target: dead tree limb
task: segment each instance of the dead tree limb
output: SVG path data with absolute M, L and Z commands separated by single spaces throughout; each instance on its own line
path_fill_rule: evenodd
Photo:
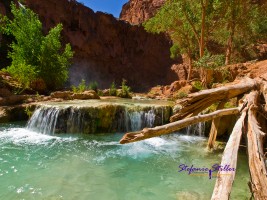
M 264 138 L 266 134 L 260 130 L 259 123 L 258 123 L 256 115 L 257 111 L 257 101 L 259 93 L 255 91 L 252 96 L 250 100 L 251 102 L 248 113 L 248 122 L 247 141 L 248 153 L 249 167 L 251 179 L 251 185 L 252 193 L 255 199 L 258 200 L 267 199 L 267 174 L 264 157 L 263 144 Z
M 255 80 L 248 78 L 244 78 L 243 80 L 238 83 L 232 83 L 232 84 L 217 88 L 205 90 L 203 90 L 199 92 L 188 95 L 188 97 L 184 99 L 177 102 L 177 104 L 179 104 L 183 107 L 176 114 L 171 117 L 170 121 L 173 122 L 182 119 L 186 117 L 190 117 L 196 115 L 214 103 L 218 101 L 220 101 L 224 99 L 230 99 L 247 92 L 251 90 L 257 86 L 257 82 Z
M 221 165 L 230 165 L 231 167 L 236 169 L 237 157 L 238 149 L 242 132 L 243 130 L 247 131 L 247 135 L 249 166 L 251 177 L 251 188 L 253 196 L 257 200 L 267 199 L 267 174 L 264 160 L 263 149 L 263 138 L 266 134 L 261 131 L 257 121 L 256 116 L 257 101 L 259 94 L 257 91 L 252 91 L 245 97 L 243 109 L 241 117 L 239 118 L 228 141 L 223 154 Z M 231 190 L 235 175 L 234 171 L 230 176 L 221 176 L 222 172 L 218 172 L 217 178 L 212 197 L 212 200 L 225 200 L 229 199 Z M 246 119 L 246 115 L 248 116 Z
M 135 132 L 126 133 L 120 141 L 121 144 L 129 143 L 138 141 L 158 136 L 166 134 L 172 133 L 188 126 L 194 124 L 201 122 L 212 120 L 216 118 L 228 115 L 238 114 L 239 112 L 239 108 L 230 108 L 228 109 L 218 110 L 214 112 L 207 114 L 196 116 L 189 118 L 184 119 L 179 121 L 170 123 L 165 125 L 152 128 L 144 128 L 143 130 Z
M 241 116 L 240 117 L 236 123 L 231 134 L 224 151 L 221 163 L 221 166 L 230 165 L 230 167 L 236 169 L 237 163 L 237 158 L 238 150 L 241 138 L 243 125 L 246 116 L 246 112 L 242 112 Z M 217 175 L 217 177 L 212 197 L 211 199 L 214 200 L 228 200 L 230 196 L 231 191 L 233 182 L 235 177 L 235 172 L 237 171 L 232 171 L 231 170 L 230 175 L 225 176 L 222 174 L 227 173 L 223 171 L 219 171 Z

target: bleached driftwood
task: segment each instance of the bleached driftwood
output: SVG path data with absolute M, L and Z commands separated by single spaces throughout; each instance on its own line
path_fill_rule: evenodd
M 188 117 L 194 116 L 198 114 L 205 109 L 214 103 L 222 100 L 229 99 L 236 97 L 249 91 L 253 89 L 257 86 L 257 82 L 254 80 L 249 78 L 245 78 L 243 79 L 237 83 L 232 83 L 232 84 L 217 88 L 211 89 L 203 90 L 199 92 L 191 94 L 189 94 L 187 98 L 184 99 L 177 102 L 177 104 L 181 105 L 182 107 L 177 113 L 170 118 L 171 123 L 172 122 Z
M 167 124 L 162 126 L 160 126 L 153 128 L 144 128 L 143 130 L 134 132 L 126 133 L 120 141 L 121 144 L 129 143 L 138 141 L 166 134 L 172 133 L 188 126 L 194 124 L 201 122 L 207 121 L 220 117 L 227 115 L 239 114 L 239 108 L 230 108 L 228 109 L 218 110 L 214 112 L 208 114 L 196 116 Z

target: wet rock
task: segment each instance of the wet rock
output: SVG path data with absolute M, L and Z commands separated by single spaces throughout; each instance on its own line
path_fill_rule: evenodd
M 30 113 L 26 110 L 33 112 L 33 109 L 34 111 L 36 105 L 34 104 L 19 104 L 21 105 L 11 106 L 6 106 L 0 107 L 0 123 L 5 123 L 19 121 L 24 121 L 28 120 L 30 116 L 28 114 Z M 28 108 L 28 109 L 25 108 L 29 107 Z
M 46 131 L 42 127 L 50 126 L 54 124 L 56 125 L 49 130 L 55 129 L 55 133 L 83 133 L 87 134 L 94 133 L 123 132 L 136 130 L 140 130 L 145 127 L 152 127 L 168 123 L 172 112 L 172 107 L 167 102 L 163 105 L 151 104 L 144 104 L 140 103 L 136 104 L 121 99 L 121 101 L 112 102 L 104 101 L 89 101 L 84 104 L 82 102 L 78 108 L 75 101 L 73 105 L 65 102 L 64 101 L 60 107 L 43 104 L 38 106 L 38 116 L 28 123 L 31 125 L 29 126 L 35 128 L 37 123 L 40 129 Z

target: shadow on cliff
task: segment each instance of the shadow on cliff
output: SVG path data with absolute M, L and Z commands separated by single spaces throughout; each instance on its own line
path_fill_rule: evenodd
M 52 0 L 43 1 L 39 0 L 25 0 L 25 4 L 39 15 L 44 27 L 45 32 L 58 23 L 62 23 L 64 27 L 62 35 L 65 43 L 71 43 L 75 53 L 71 70 L 69 84 L 76 84 L 85 78 L 88 82 L 93 81 L 97 81 L 101 87 L 109 87 L 112 81 L 119 83 L 125 78 L 134 91 L 141 92 L 146 91 L 153 86 L 169 84 L 178 78 L 171 69 L 171 66 L 175 61 L 170 58 L 169 49 L 171 45 L 170 41 L 163 35 L 155 35 L 147 33 L 142 26 L 133 26 L 126 22 L 118 20 L 111 15 L 99 12 L 95 13 L 90 9 L 75 1 L 61 0 L 56 1 Z

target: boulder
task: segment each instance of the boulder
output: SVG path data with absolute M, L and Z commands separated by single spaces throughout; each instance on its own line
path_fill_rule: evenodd
M 110 96 L 110 89 L 106 89 L 102 90 L 103 94 L 103 96 Z
M 74 99 L 86 100 L 87 99 L 100 99 L 100 98 L 94 90 L 88 90 L 90 91 L 85 91 L 82 93 L 75 93 L 70 96 Z
M 53 98 L 59 98 L 67 100 L 72 99 L 72 94 L 74 93 L 70 91 L 58 91 L 51 93 L 50 97 L 51 96 Z
M 13 105 L 22 103 L 29 97 L 26 95 L 13 95 L 3 98 L 0 97 L 0 106 L 2 106 Z

